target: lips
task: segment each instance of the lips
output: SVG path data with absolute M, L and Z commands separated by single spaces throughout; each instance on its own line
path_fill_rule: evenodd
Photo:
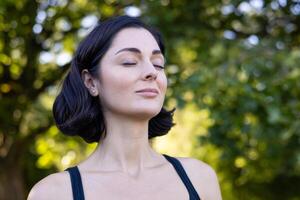
M 151 88 L 146 88 L 138 91 L 136 91 L 137 93 L 140 92 L 150 92 L 158 94 L 159 93 L 157 89 Z

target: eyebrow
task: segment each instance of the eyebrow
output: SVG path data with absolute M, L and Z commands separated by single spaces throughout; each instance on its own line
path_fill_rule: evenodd
M 124 48 L 115 53 L 115 55 L 121 52 L 126 51 L 132 52 L 137 54 L 141 54 L 141 51 L 139 49 L 131 47 L 132 48 Z M 153 50 L 152 53 L 152 55 L 162 54 L 163 53 L 159 50 Z

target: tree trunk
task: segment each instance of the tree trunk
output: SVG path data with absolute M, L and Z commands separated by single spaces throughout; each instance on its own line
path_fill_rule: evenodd
M 22 200 L 26 199 L 25 194 L 24 186 L 24 182 L 21 169 L 20 169 L 19 165 L 14 164 L 9 166 L 5 167 L 5 169 L 1 171 L 0 180 L 0 199 L 3 200 Z
M 25 194 L 25 185 L 22 167 L 23 148 L 23 144 L 19 142 L 15 142 L 10 148 L 9 152 L 5 158 L 1 159 L 0 168 L 0 199 L 3 200 L 22 200 L 26 199 Z

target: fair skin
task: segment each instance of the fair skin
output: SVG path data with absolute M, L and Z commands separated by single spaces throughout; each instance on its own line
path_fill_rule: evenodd
M 174 199 L 189 199 L 188 193 L 180 178 L 171 164 L 163 156 L 152 149 L 148 139 L 148 123 L 150 119 L 159 113 L 164 101 L 167 85 L 167 78 L 164 70 L 158 66 L 164 66 L 164 56 L 160 53 L 158 44 L 151 34 L 147 30 L 140 28 L 125 28 L 117 34 L 108 50 L 100 62 L 99 77 L 92 77 L 86 69 L 81 73 L 85 85 L 93 96 L 98 96 L 104 108 L 103 113 L 106 121 L 107 135 L 105 139 L 100 140 L 98 147 L 87 159 L 77 165 L 82 177 L 85 199 L 138 199 L 143 200 Z M 182 164 L 201 199 L 208 200 L 221 200 L 221 195 L 219 186 L 215 171 L 209 166 L 198 159 L 177 157 Z M 32 200 L 39 199 L 73 199 L 69 174 L 64 171 L 47 176 L 35 185 L 30 192 L 28 199 Z M 154 97 L 148 97 L 142 96 L 135 91 L 146 88 L 156 88 L 160 93 Z

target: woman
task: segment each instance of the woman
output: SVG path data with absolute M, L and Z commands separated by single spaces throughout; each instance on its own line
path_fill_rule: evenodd
M 94 29 L 80 44 L 72 61 L 71 68 L 63 83 L 62 89 L 55 101 L 53 108 L 54 119 L 59 129 L 67 135 L 78 135 L 88 142 L 98 142 L 99 144 L 95 151 L 85 160 L 77 165 L 64 171 L 47 176 L 35 185 L 30 192 L 28 199 L 32 200 L 39 199 L 110 199 L 130 199 L 149 200 L 168 199 L 172 200 L 193 199 L 216 200 L 221 199 L 220 189 L 215 172 L 210 166 L 196 159 L 191 158 L 173 157 L 155 152 L 149 144 L 149 139 L 158 136 L 167 134 L 173 125 L 172 118 L 174 110 L 167 111 L 163 108 L 163 104 L 167 87 L 167 79 L 164 70 L 165 59 L 164 54 L 164 47 L 160 33 L 141 22 L 139 19 L 127 16 L 119 16 L 100 23 Z

